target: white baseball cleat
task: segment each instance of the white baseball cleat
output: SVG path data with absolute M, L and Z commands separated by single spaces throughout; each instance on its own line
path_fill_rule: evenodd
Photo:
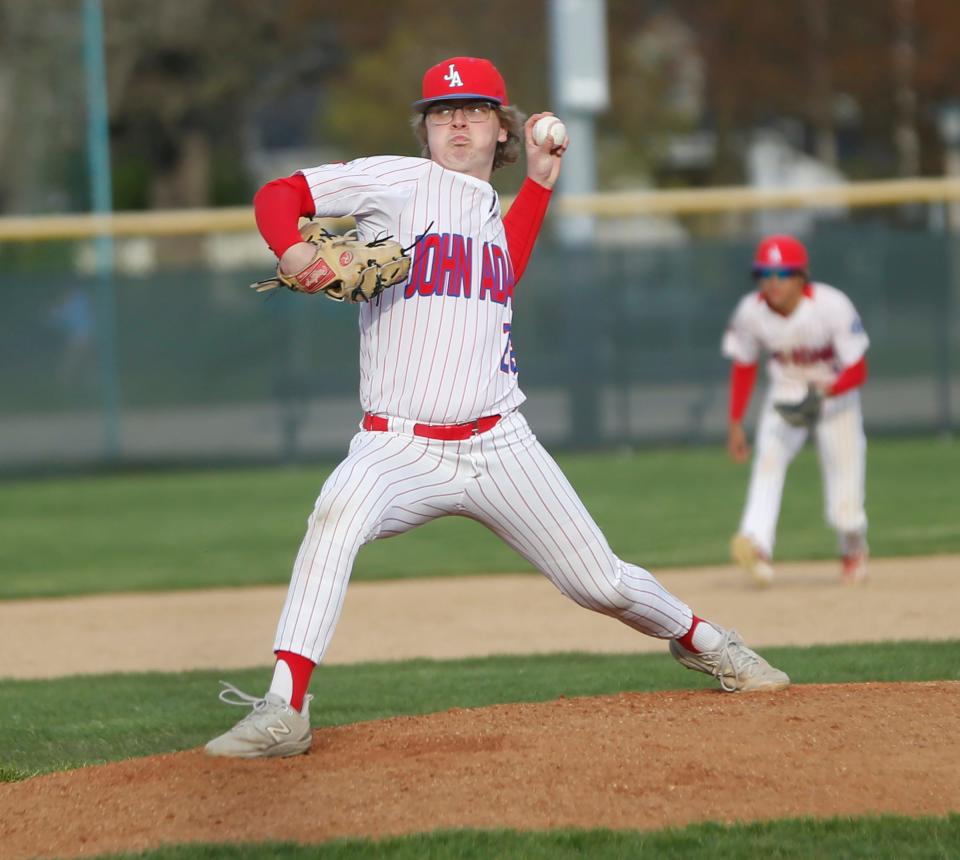
M 841 578 L 843 583 L 853 585 L 864 583 L 868 579 L 867 558 L 867 553 L 863 551 L 853 554 L 844 556 L 842 560 L 842 571 Z
M 220 682 L 226 688 L 220 692 L 219 698 L 227 704 L 252 707 L 252 711 L 231 729 L 206 744 L 205 753 L 211 756 L 245 758 L 294 756 L 305 752 L 310 748 L 312 740 L 309 711 L 309 704 L 313 697 L 309 695 L 305 697 L 302 710 L 298 713 L 279 695 L 269 692 L 261 699 L 246 694 L 227 682 Z
M 774 571 L 769 559 L 753 542 L 750 538 L 742 534 L 737 534 L 732 538 L 730 550 L 733 560 L 745 570 L 757 586 L 764 588 L 772 584 L 774 577 Z
M 717 651 L 697 653 L 686 649 L 675 640 L 670 640 L 669 649 L 675 659 L 687 668 L 709 674 L 718 680 L 722 689 L 727 692 L 776 691 L 789 686 L 790 680 L 787 674 L 773 667 L 764 659 L 747 647 L 736 631 L 723 631 L 723 638 Z

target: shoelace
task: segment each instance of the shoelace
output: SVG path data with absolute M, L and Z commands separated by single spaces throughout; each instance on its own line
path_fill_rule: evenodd
M 231 705 L 252 707 L 251 713 L 244 721 L 262 712 L 268 705 L 266 698 L 253 696 L 242 691 L 232 684 L 222 680 L 218 682 L 225 688 L 219 692 L 218 698 L 225 703 Z M 304 706 L 312 701 L 314 697 L 307 694 L 304 698 Z
M 220 680 L 220 684 L 225 688 L 217 695 L 220 700 L 229 705 L 252 707 L 251 712 L 240 723 L 244 723 L 263 711 L 269 705 L 264 697 L 255 697 L 240 690 L 232 684 Z
M 738 689 L 741 675 L 741 671 L 760 662 L 760 657 L 744 646 L 735 631 L 728 631 L 725 635 L 717 652 L 718 656 L 716 670 L 714 675 L 726 692 L 733 692 Z M 731 686 L 726 679 L 728 674 L 733 676 L 734 682 Z M 737 659 L 732 655 L 735 650 L 737 654 Z
M 240 706 L 251 706 L 255 708 L 259 705 L 266 705 L 266 698 L 252 696 L 240 690 L 229 682 L 221 681 L 219 683 L 225 688 L 219 692 L 218 698 L 226 704 Z M 230 698 L 234 696 L 237 698 Z

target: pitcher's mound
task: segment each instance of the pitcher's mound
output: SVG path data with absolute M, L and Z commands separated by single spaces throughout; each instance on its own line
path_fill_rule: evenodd
M 706 820 L 722 821 L 876 813 L 939 814 L 960 810 L 960 682 L 798 686 L 779 693 L 728 695 L 712 691 L 640 693 L 466 709 L 317 730 L 310 754 L 292 759 L 244 761 L 210 759 L 197 750 L 60 773 L 0 786 L 0 840 L 5 858 L 89 856 L 107 852 L 138 851 L 164 843 L 287 840 L 313 843 L 341 836 L 382 836 L 447 828 L 586 828 L 651 829 Z

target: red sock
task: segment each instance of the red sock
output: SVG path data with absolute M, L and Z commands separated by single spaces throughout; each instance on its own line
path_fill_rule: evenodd
M 304 656 L 289 651 L 275 651 L 278 662 L 283 661 L 290 670 L 293 684 L 290 705 L 295 711 L 300 711 L 310 682 L 312 672 L 316 664 Z
M 693 614 L 692 622 L 689 630 L 683 636 L 678 638 L 676 641 L 687 650 L 696 653 L 700 653 L 699 649 L 695 648 L 693 644 L 693 638 L 694 632 L 697 627 L 703 620 Z

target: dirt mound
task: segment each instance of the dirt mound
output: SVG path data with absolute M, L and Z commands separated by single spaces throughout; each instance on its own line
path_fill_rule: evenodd
M 906 684 L 808 685 L 773 694 L 726 695 L 710 690 L 568 699 L 446 712 L 317 730 L 311 754 L 293 759 L 244 762 L 208 759 L 199 750 L 114 763 L 0 786 L 0 841 L 4 858 L 89 856 L 111 851 L 137 851 L 172 842 L 289 840 L 315 843 L 340 836 L 383 836 L 455 827 L 536 829 L 565 827 L 651 829 L 706 820 L 726 821 L 873 813 L 940 814 L 960 810 L 960 712 L 956 705 L 960 682 Z

